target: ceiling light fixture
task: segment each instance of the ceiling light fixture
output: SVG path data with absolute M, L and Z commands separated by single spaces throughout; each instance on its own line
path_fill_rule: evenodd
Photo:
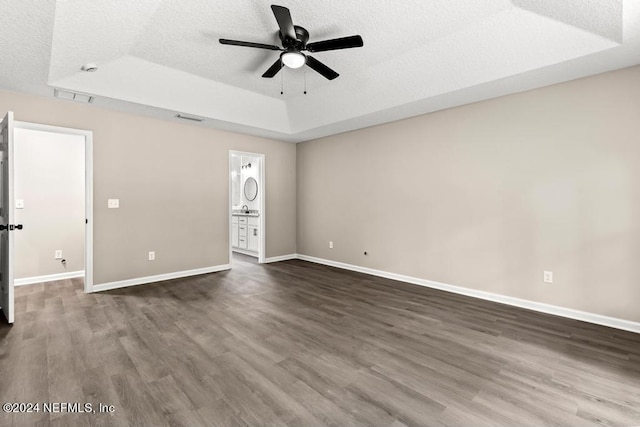
M 290 52 L 285 52 L 281 55 L 281 59 L 285 66 L 290 68 L 295 69 L 302 67 L 306 63 L 306 59 L 305 55 L 299 52 L 295 51 L 288 51 Z

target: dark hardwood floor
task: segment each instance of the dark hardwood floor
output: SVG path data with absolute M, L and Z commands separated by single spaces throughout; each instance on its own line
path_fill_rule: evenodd
M 237 256 L 231 271 L 88 295 L 83 293 L 81 281 L 70 280 L 16 288 L 16 325 L 0 327 L 0 402 L 40 402 L 40 413 L 1 413 L 0 425 L 48 425 L 323 426 L 543 426 L 640 425 L 640 335 L 300 261 L 290 261 L 261 266 L 246 257 Z M 114 413 L 44 413 L 42 402 L 103 404 L 114 406 Z

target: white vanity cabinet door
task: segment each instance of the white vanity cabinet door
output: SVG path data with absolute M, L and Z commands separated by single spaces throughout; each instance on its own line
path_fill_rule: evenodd
M 232 236 L 231 239 L 231 243 L 232 247 L 238 247 L 239 242 L 238 235 L 239 230 L 238 225 L 239 221 L 237 216 L 233 215 L 235 216 L 232 216 L 232 228 L 231 232 Z
M 259 227 L 260 221 L 259 217 L 248 217 L 248 228 L 247 245 L 247 249 L 251 251 L 257 252 L 259 251 L 260 233 L 260 229 Z
M 237 223 L 233 224 L 232 225 L 232 247 L 238 247 L 239 240 L 238 237 L 239 227 Z
M 247 249 L 251 251 L 258 252 L 259 244 L 259 226 L 249 225 L 248 228 Z

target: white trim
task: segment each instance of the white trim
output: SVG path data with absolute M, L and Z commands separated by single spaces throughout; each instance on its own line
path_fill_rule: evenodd
M 259 185 L 261 186 L 260 211 L 260 244 L 258 256 L 258 263 L 264 263 L 266 258 L 266 184 L 265 174 L 266 166 L 266 158 L 265 154 L 257 154 L 257 156 L 260 160 L 260 181 Z
M 93 131 L 85 130 L 20 121 L 15 121 L 13 126 L 22 129 L 74 135 L 80 135 L 85 137 L 85 216 L 86 220 L 85 231 L 85 238 L 84 293 L 91 293 L 93 290 Z
M 221 265 L 190 270 L 189 270 L 157 275 L 130 279 L 119 281 L 100 284 L 93 286 L 93 291 L 97 292 L 126 287 L 151 283 L 192 276 L 205 274 L 228 270 L 230 269 L 230 264 Z
M 482 291 L 447 284 L 403 275 L 344 263 L 305 255 L 298 254 L 297 258 L 302 260 L 339 268 L 404 282 L 436 289 L 500 303 L 563 317 L 633 332 L 640 333 L 640 323 L 612 317 L 581 311 L 563 307 Z
M 228 238 L 229 256 L 228 261 L 231 265 L 233 254 L 232 255 L 233 247 L 232 249 L 233 235 L 232 217 L 233 202 L 232 197 L 233 184 L 231 176 L 232 168 L 232 159 L 234 151 L 230 149 L 228 159 L 228 169 L 227 173 L 228 183 Z
M 85 210 L 86 217 L 85 232 L 85 269 L 84 292 L 89 293 L 93 292 L 93 204 L 94 200 L 93 195 L 93 132 L 89 132 L 85 137 L 85 199 L 86 203 Z
M 232 252 L 240 253 L 242 254 L 256 258 L 258 258 L 258 253 L 253 251 L 246 250 L 235 247 L 232 250 Z
M 81 271 L 77 271 L 61 273 L 41 276 L 36 276 L 24 278 L 16 279 L 14 281 L 14 286 L 21 286 L 39 283 L 56 281 L 74 278 L 83 277 L 86 271 L 82 270 Z
M 271 263 L 296 259 L 298 259 L 300 255 L 296 254 L 289 254 L 287 255 L 283 255 L 274 257 L 270 257 L 265 259 L 265 263 Z

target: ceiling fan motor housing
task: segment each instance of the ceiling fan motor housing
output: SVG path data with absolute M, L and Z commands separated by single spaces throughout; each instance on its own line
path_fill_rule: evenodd
M 285 36 L 279 30 L 278 34 L 280 38 L 284 48 L 288 50 L 302 50 L 306 48 L 306 44 L 309 39 L 309 32 L 304 28 L 300 26 L 294 25 L 295 35 L 296 33 L 296 39 L 292 39 Z

